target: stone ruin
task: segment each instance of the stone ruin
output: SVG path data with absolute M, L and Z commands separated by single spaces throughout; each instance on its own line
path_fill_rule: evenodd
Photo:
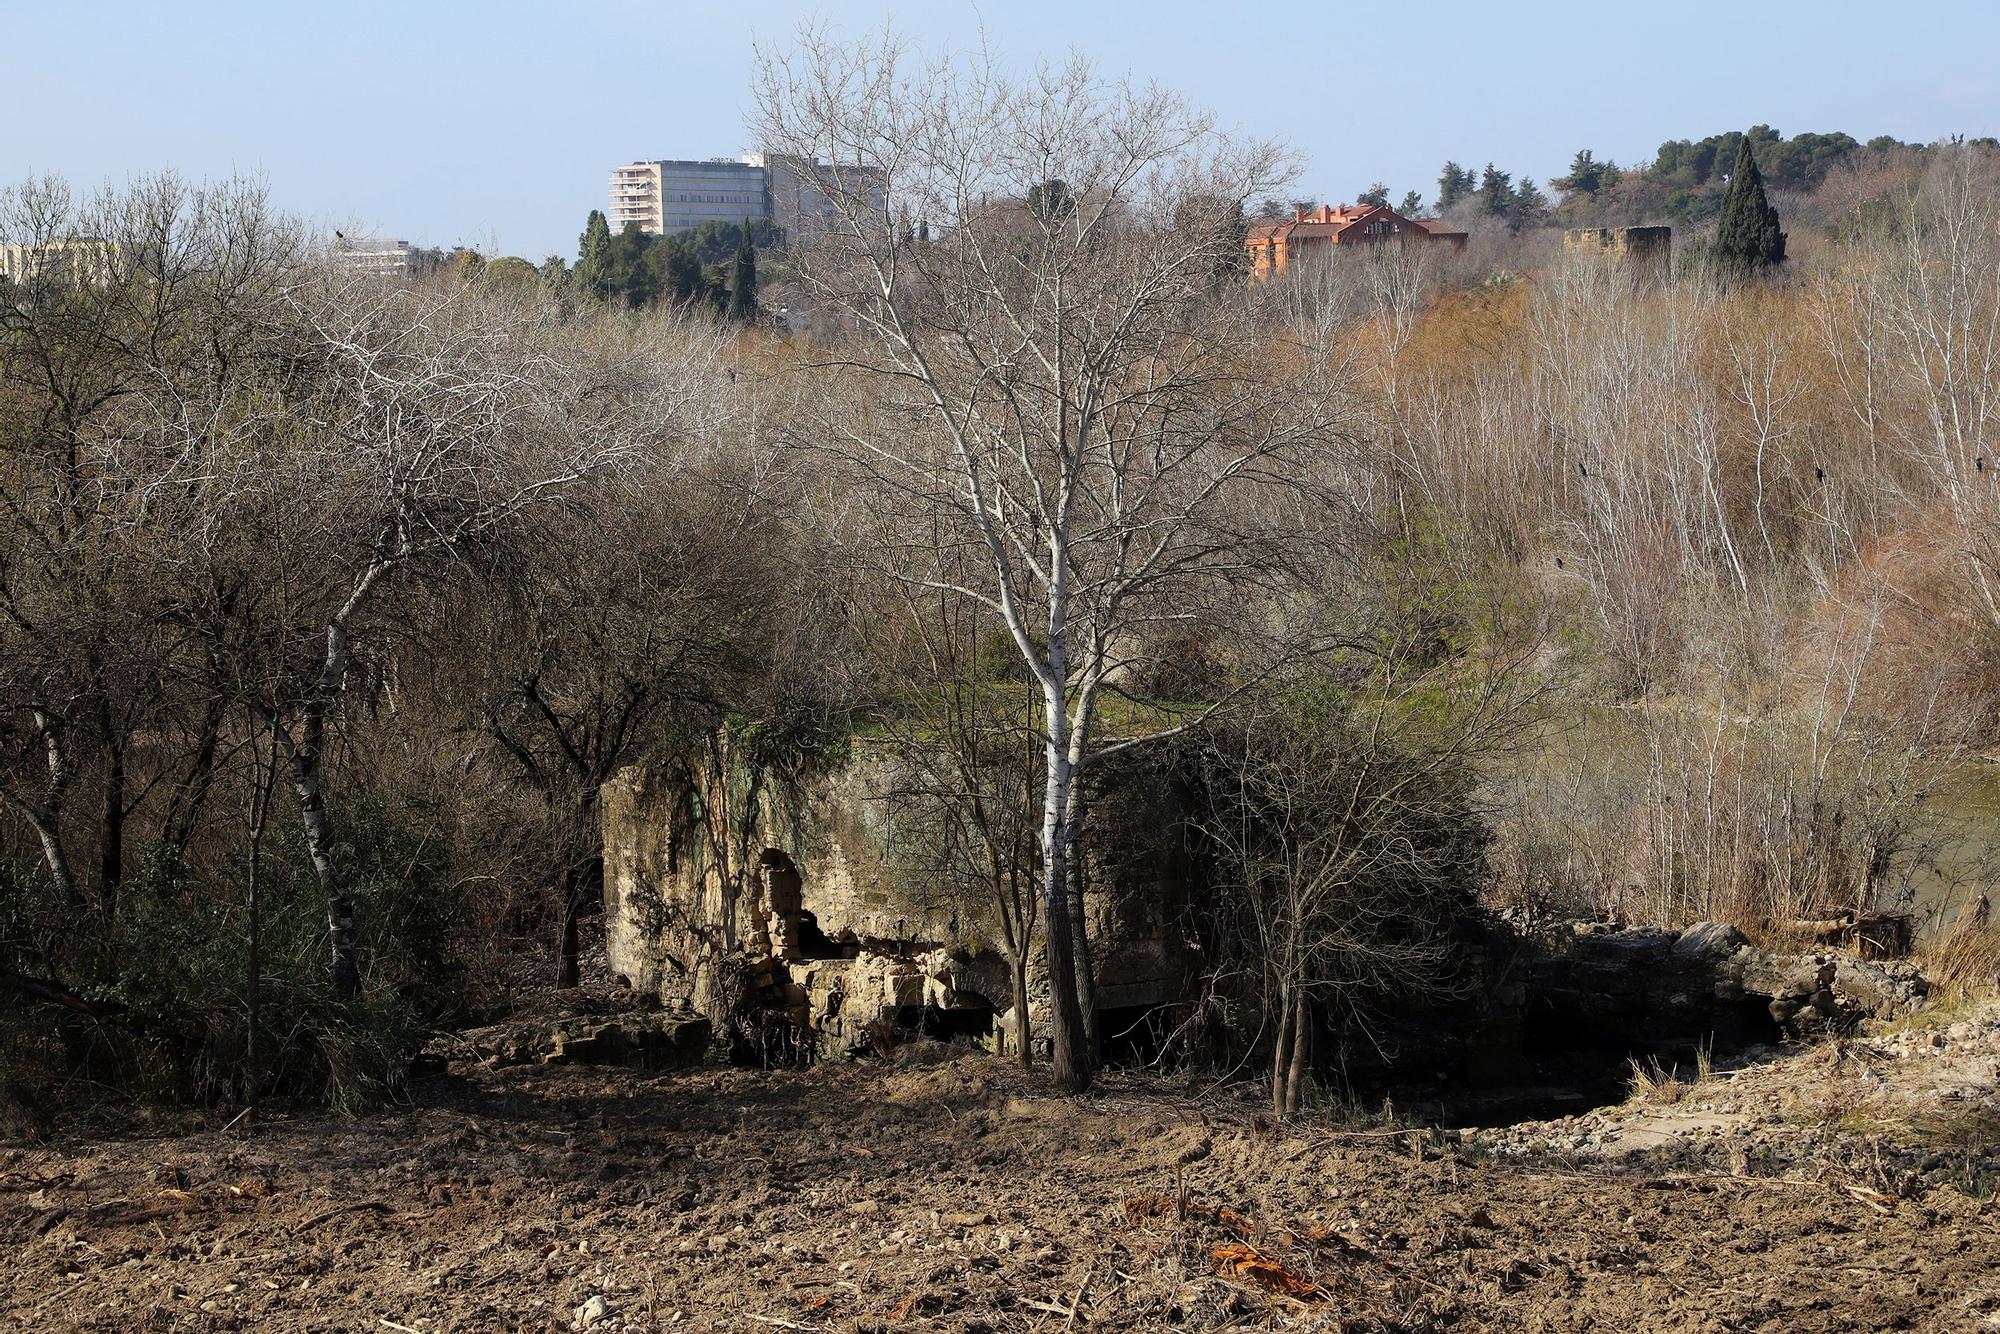
M 1635 277 L 1663 279 L 1670 275 L 1672 259 L 1672 229 L 1668 226 L 1567 228 L 1562 239 L 1565 262 L 1608 263 L 1623 267 Z
M 886 749 L 856 737 L 849 760 L 833 772 L 792 784 L 752 772 L 723 745 L 702 766 L 639 766 L 619 774 L 602 792 L 607 954 L 613 972 L 635 989 L 707 1016 L 724 1034 L 759 1030 L 821 1059 L 859 1053 L 879 1041 L 885 1026 L 1007 1050 L 1012 1039 L 1013 979 L 989 906 L 928 889 L 894 864 L 886 819 L 898 769 Z M 1116 841 L 1123 851 L 1116 866 L 1096 866 L 1087 900 L 1101 1014 L 1141 1011 L 1186 997 L 1194 980 L 1194 960 L 1174 924 L 1186 877 L 1178 863 L 1181 814 L 1155 785 L 1147 790 L 1156 809 L 1138 811 Z M 1041 1035 L 1047 991 L 1038 944 L 1029 967 L 1030 1028 Z
M 738 1046 L 755 1041 L 766 1058 L 835 1059 L 880 1048 L 895 1030 L 977 1042 L 998 1053 L 1010 1049 L 1013 997 L 1011 965 L 981 905 L 930 894 L 895 865 L 885 813 L 900 776 L 888 750 L 856 738 L 849 758 L 831 772 L 791 784 L 751 773 L 720 745 L 708 764 L 632 768 L 602 791 L 607 953 L 614 974 L 678 1012 L 695 1011 Z M 1416 1074 L 1491 1085 L 1517 1080 L 1549 1050 L 1594 1047 L 1622 1062 L 1621 1052 L 1681 1040 L 1742 1046 L 1849 1029 L 1862 1020 L 1900 1014 L 1921 1000 L 1924 984 L 1909 965 L 1828 951 L 1794 954 L 1756 949 L 1731 927 L 1704 923 L 1678 932 L 1586 922 L 1545 924 L 1481 917 L 1464 925 L 1469 985 L 1450 1003 L 1377 1016 L 1364 1035 L 1333 1034 L 1320 1056 L 1355 1088 L 1391 1086 Z M 1104 1032 L 1114 1033 L 1140 1016 L 1196 997 L 1203 963 L 1187 907 L 1202 900 L 1201 873 L 1185 849 L 1186 799 L 1156 774 L 1109 771 L 1095 780 L 1093 884 L 1087 900 Z M 1034 1041 L 1045 1039 L 1046 992 L 1038 943 L 1030 958 L 1029 1017 Z

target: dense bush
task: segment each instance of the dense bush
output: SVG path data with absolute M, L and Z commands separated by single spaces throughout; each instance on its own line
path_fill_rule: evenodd
M 353 878 L 364 963 L 362 993 L 352 1000 L 335 996 L 329 977 L 326 904 L 301 839 L 289 826 L 272 829 L 259 874 L 256 1034 L 252 1044 L 249 868 L 244 847 L 234 848 L 215 873 L 201 874 L 149 849 L 116 902 L 114 923 L 79 931 L 75 910 L 52 893 L 46 878 L 17 869 L 0 883 L 0 969 L 60 986 L 76 999 L 75 1009 L 46 1005 L 18 1013 L 1 1038 L 0 1060 L 17 1082 L 52 1090 L 76 1076 L 174 1101 L 235 1105 L 259 1095 L 323 1102 L 343 1110 L 360 1110 L 396 1093 L 419 1044 L 457 1006 L 463 976 L 453 957 L 453 933 L 461 909 L 446 848 L 428 812 L 369 796 L 335 813 Z M 52 1015 L 63 1015 L 59 1042 L 47 1041 Z

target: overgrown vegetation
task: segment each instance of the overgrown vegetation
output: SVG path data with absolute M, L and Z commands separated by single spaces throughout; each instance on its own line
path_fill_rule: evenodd
M 1019 998 L 1038 950 L 1060 1086 L 1085 1086 L 1098 1050 L 1089 869 L 1118 851 L 1100 774 L 1169 771 L 1199 798 L 1206 984 L 1241 1017 L 1232 1039 L 1268 1061 L 1278 1115 L 1307 1101 L 1311 1035 L 1387 1002 L 1454 986 L 1458 927 L 1478 898 L 1672 925 L 1718 916 L 1781 933 L 1832 915 L 1929 911 L 1968 991 L 1992 969 L 1982 908 L 1992 869 L 1966 837 L 1992 810 L 1960 799 L 2000 724 L 2000 166 L 1990 145 L 1893 146 L 1751 134 L 1677 147 L 1640 173 L 1580 157 L 1552 214 L 1531 181 L 1449 167 L 1453 208 L 1479 210 L 1498 249 L 1345 253 L 1254 285 L 1241 272 L 1245 217 L 1292 179 L 1282 147 L 1227 139 L 1176 97 L 1105 80 L 1080 62 L 1021 81 L 976 62 L 911 69 L 892 42 L 807 45 L 764 64 L 759 133 L 802 157 L 837 142 L 855 158 L 829 174 L 826 227 L 783 252 L 798 334 L 755 319 L 770 233 L 722 226 L 658 240 L 590 221 L 576 267 L 457 262 L 400 287 L 350 272 L 253 189 L 154 180 L 86 202 L 44 181 L 5 196 L 0 233 L 53 260 L 0 294 L 0 943 L 10 1067 L 44 1090 L 80 1079 L 220 1105 L 285 1094 L 353 1108 L 390 1094 L 427 1028 L 533 980 L 572 986 L 602 881 L 599 791 L 634 764 L 708 775 L 692 846 L 724 880 L 758 874 L 750 813 L 847 764 L 856 733 L 903 758 L 897 856 L 922 893 L 965 905 L 1014 962 Z M 1640 182 L 1712 193 L 1722 219 L 1708 262 L 1661 271 L 1555 258 L 1543 223 Z M 1851 188 L 1839 210 L 1778 221 L 1772 191 Z

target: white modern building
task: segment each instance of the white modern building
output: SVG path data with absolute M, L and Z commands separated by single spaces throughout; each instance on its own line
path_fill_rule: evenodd
M 416 275 L 418 257 L 417 248 L 407 241 L 378 238 L 357 238 L 341 237 L 335 241 L 334 256 L 340 264 L 355 273 L 391 279 L 408 279 Z
M 614 233 L 634 222 L 647 234 L 660 235 L 686 230 L 707 222 L 769 221 L 788 235 L 828 220 L 832 205 L 823 186 L 834 169 L 826 164 L 778 156 L 751 155 L 738 159 L 636 161 L 612 169 L 608 224 Z M 871 205 L 881 207 L 886 195 L 878 173 L 842 168 L 845 180 L 867 180 Z
M 23 284 L 38 280 L 51 280 L 76 286 L 107 284 L 113 279 L 119 248 L 116 243 L 96 238 L 79 238 L 56 241 L 0 244 L 0 281 Z

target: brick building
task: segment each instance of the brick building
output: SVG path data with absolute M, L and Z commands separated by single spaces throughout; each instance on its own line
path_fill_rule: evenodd
M 1334 246 L 1370 245 L 1393 241 L 1405 244 L 1443 242 L 1462 249 L 1468 233 L 1454 230 L 1439 221 L 1408 219 L 1387 206 L 1351 205 L 1321 206 L 1315 210 L 1297 209 L 1293 218 L 1281 222 L 1250 226 L 1246 239 L 1253 279 L 1262 280 L 1282 272 L 1292 264 Z

